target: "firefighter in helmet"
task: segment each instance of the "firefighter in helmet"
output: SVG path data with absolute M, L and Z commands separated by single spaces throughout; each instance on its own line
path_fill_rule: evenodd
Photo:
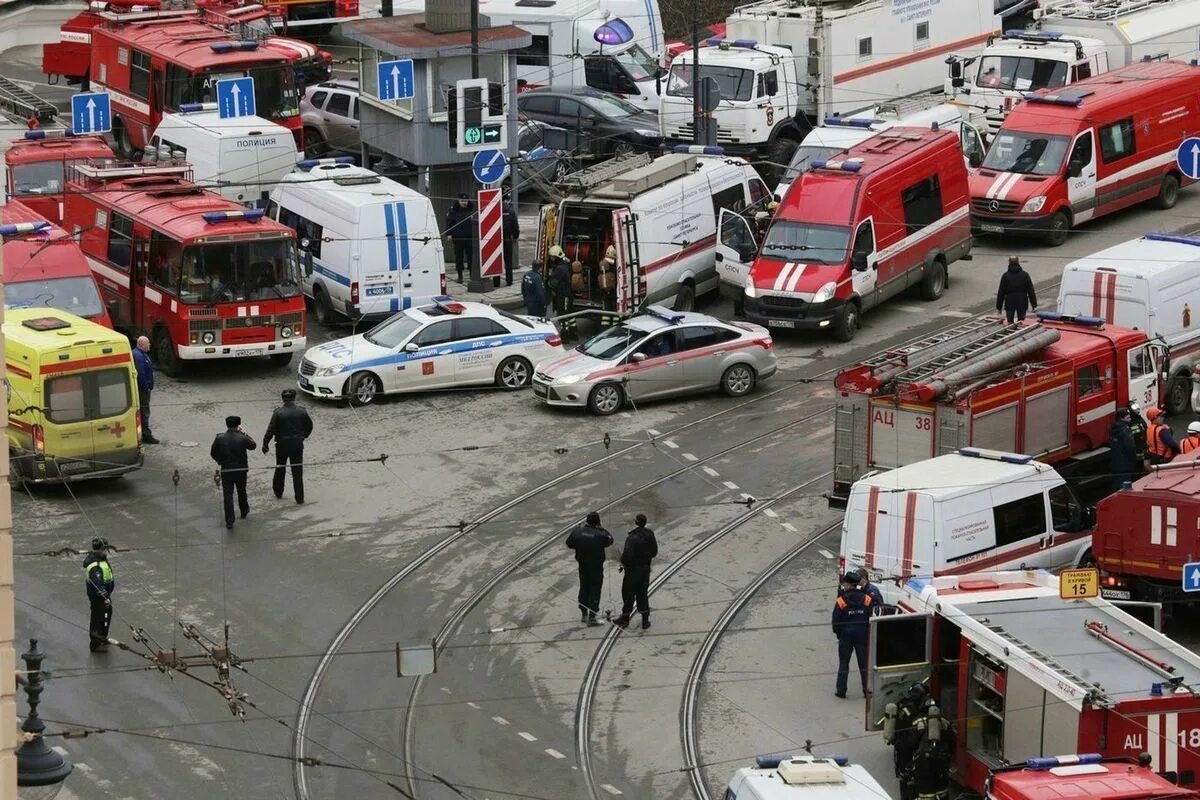
M 1200 447 L 1200 421 L 1191 421 L 1187 428 L 1187 435 L 1179 442 L 1180 450 L 1180 454 L 1187 454 Z
M 914 749 L 911 760 L 900 776 L 901 800 L 945 800 L 950 795 L 950 776 L 955 750 L 954 728 L 950 720 L 942 717 L 941 712 L 934 699 L 930 697 L 923 701 L 920 715 L 913 722 Z

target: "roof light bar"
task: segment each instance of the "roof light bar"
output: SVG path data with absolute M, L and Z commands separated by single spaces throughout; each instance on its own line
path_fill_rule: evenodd
M 844 160 L 814 160 L 811 164 L 812 169 L 823 169 L 838 170 L 855 173 L 859 172 L 863 166 L 863 162 L 861 158 L 853 158 Z
M 705 42 L 706 45 L 712 47 L 717 47 L 721 45 L 724 41 L 724 37 L 709 37 Z
M 261 209 L 245 209 L 243 210 L 215 211 L 203 212 L 201 216 L 207 224 L 214 224 L 227 221 L 244 220 L 253 222 L 262 219 L 265 214 L 265 210 Z
M 434 298 L 434 302 L 436 307 L 450 314 L 461 314 L 467 310 L 463 303 L 455 301 L 451 298 L 447 296 L 439 296 Z
M 836 115 L 825 117 L 823 124 L 826 126 L 870 128 L 872 125 L 882 123 L 883 120 L 868 118 L 846 118 Z
M 671 311 L 661 306 L 650 306 L 644 313 L 672 324 L 674 324 L 682 321 L 686 318 L 684 313 Z
M 1047 770 L 1063 766 L 1071 766 L 1085 764 L 1094 764 L 1102 762 L 1102 755 L 1098 753 L 1089 753 L 1076 755 L 1063 755 L 1052 757 L 1031 758 L 1026 761 L 1026 765 L 1029 769 L 1038 770 Z
M 1144 239 L 1152 241 L 1170 242 L 1195 246 L 1200 246 L 1200 236 L 1191 236 L 1179 234 L 1155 233 L 1148 233 L 1143 236 Z
M 185 103 L 178 106 L 178 113 L 194 113 L 204 111 L 208 111 L 217 110 L 217 103 Z
M 1013 454 L 997 451 L 993 451 L 976 448 L 959 448 L 958 454 L 965 457 L 985 459 L 1016 464 L 1029 464 L 1034 460 L 1032 456 L 1019 454 Z
M 1031 39 L 1040 39 L 1049 41 L 1061 39 L 1063 34 L 1059 32 L 1031 31 L 1016 29 L 1005 30 L 1003 35 L 1007 37 Z
M 74 132 L 70 130 L 64 129 L 48 130 L 40 129 L 25 132 L 24 137 L 27 140 L 40 140 L 50 138 L 62 138 L 75 136 Z
M 300 170 L 304 171 L 308 171 L 318 166 L 324 165 L 345 164 L 354 164 L 354 156 L 341 156 L 341 157 L 310 159 L 299 161 L 297 165 Z
M 689 145 L 679 144 L 681 145 L 675 145 L 672 151 L 675 153 L 683 153 L 701 155 L 709 155 L 720 156 L 725 154 L 724 148 L 717 146 L 711 146 Z
M 1038 311 L 1036 314 L 1039 320 L 1066 322 L 1085 326 L 1098 328 L 1103 326 L 1106 322 L 1103 318 L 1087 315 L 1068 314 L 1055 311 Z
M 737 39 L 731 43 L 733 47 L 752 49 L 756 48 L 758 44 L 757 40 L 749 39 Z
M 40 220 L 42 221 L 15 223 L 0 225 L 0 236 L 7 237 L 23 235 L 48 231 L 51 225 L 48 221 Z
M 1056 94 L 1044 94 L 1031 92 L 1027 92 L 1022 95 L 1026 101 L 1040 103 L 1070 106 L 1077 107 L 1082 104 L 1083 98 L 1078 96 L 1067 96 Z
M 259 43 L 256 41 L 248 41 L 234 41 L 218 42 L 210 44 L 210 48 L 213 52 L 218 54 L 239 51 L 253 51 L 258 49 Z

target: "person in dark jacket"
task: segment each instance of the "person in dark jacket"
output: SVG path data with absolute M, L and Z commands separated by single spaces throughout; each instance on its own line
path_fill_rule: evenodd
M 884 601 L 881 593 L 878 587 L 869 581 L 869 573 L 865 570 L 858 573 L 859 580 L 858 585 L 859 589 L 871 599 L 873 607 L 880 607 L 884 605 Z
M 531 316 L 545 317 L 547 308 L 547 288 L 542 276 L 540 267 L 536 264 L 523 277 L 521 285 L 522 296 L 525 304 L 526 313 Z
M 996 304 L 997 312 L 1005 312 L 1009 324 L 1016 320 L 1024 320 L 1028 310 L 1037 308 L 1037 300 L 1032 279 L 1022 268 L 1018 257 L 1013 256 L 1009 258 L 1007 271 L 1001 277 L 998 288 Z
M 1117 410 L 1116 416 L 1109 429 L 1110 468 L 1113 489 L 1118 490 L 1127 482 L 1132 480 L 1137 469 L 1137 455 L 1133 436 L 1130 426 L 1131 416 L 1130 408 L 1122 407 Z
M 236 487 L 241 515 L 243 519 L 249 514 L 247 490 L 248 453 L 256 449 L 257 445 L 241 426 L 241 417 L 229 415 L 226 419 L 227 431 L 216 436 L 210 450 L 210 456 L 221 467 L 221 481 L 226 529 L 234 528 L 233 494 Z
M 637 608 L 642 616 L 642 629 L 650 628 L 650 609 L 648 598 L 652 559 L 658 556 L 658 548 L 654 532 L 646 526 L 647 519 L 645 515 L 638 513 L 635 518 L 636 527 L 627 534 L 620 559 L 624 576 L 621 589 L 623 605 L 621 614 L 617 621 L 618 626 L 627 627 L 636 601 Z
M 83 562 L 86 578 L 86 591 L 90 608 L 89 635 L 89 647 L 92 652 L 107 652 L 109 632 L 112 615 L 112 595 L 115 589 L 115 581 L 111 567 L 108 562 L 108 542 L 102 538 L 94 538 L 91 543 L 91 551 Z
M 158 444 L 159 440 L 153 436 L 150 424 L 150 398 L 155 385 L 153 366 L 149 354 L 151 344 L 147 336 L 140 336 L 133 351 L 133 359 L 135 364 L 139 396 L 139 408 L 142 424 L 142 444 Z
M 832 615 L 832 629 L 838 641 L 839 665 L 836 678 L 835 697 L 846 698 L 850 656 L 854 654 L 858 664 L 864 695 L 868 692 L 867 675 L 867 648 L 871 610 L 873 605 L 871 598 L 858 587 L 859 577 L 856 573 L 848 573 L 842 577 L 842 590 L 836 600 Z
M 570 265 L 561 246 L 555 245 L 550 248 L 548 252 L 549 260 L 547 266 L 549 288 L 555 316 L 565 314 L 570 311 L 572 298 Z
M 451 207 L 446 217 L 445 235 L 452 239 L 458 282 L 462 283 L 464 267 L 469 271 L 472 264 L 472 243 L 474 238 L 475 208 L 466 193 L 460 193 L 457 200 Z
M 303 467 L 304 441 L 312 434 L 313 424 L 305 408 L 295 404 L 296 390 L 289 388 L 280 392 L 284 404 L 274 410 L 264 437 L 262 452 L 267 455 L 271 440 L 276 438 L 276 467 L 273 477 L 273 490 L 276 498 L 282 498 L 286 479 L 286 467 L 290 462 L 295 498 L 298 504 L 304 504 Z
M 585 524 L 574 528 L 566 539 L 566 546 L 575 551 L 575 558 L 578 563 L 580 585 L 578 600 L 582 620 L 590 626 L 599 625 L 596 616 L 599 611 L 600 596 L 603 583 L 603 569 L 606 556 L 606 548 L 613 544 L 613 536 L 601 526 L 600 515 L 596 512 L 591 512 L 587 515 Z
M 520 234 L 519 221 L 515 210 L 510 202 L 506 200 L 502 208 L 502 223 L 503 253 L 506 285 L 511 286 L 513 282 L 513 272 L 517 257 L 517 244 Z M 501 279 L 497 276 L 493 280 L 493 287 L 499 287 Z

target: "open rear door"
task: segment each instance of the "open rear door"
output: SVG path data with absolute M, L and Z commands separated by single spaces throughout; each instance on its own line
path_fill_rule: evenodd
M 932 671 L 932 616 L 928 614 L 900 614 L 871 617 L 868 672 L 868 681 L 871 694 L 867 710 L 866 730 L 881 730 L 886 704 L 897 702 L 909 686 L 929 679 Z
M 633 215 L 628 208 L 621 208 L 612 212 L 613 239 L 616 252 L 616 310 L 621 313 L 630 313 L 636 311 L 644 302 L 647 296 L 646 281 L 641 269 L 635 221 Z
M 547 254 L 556 233 L 557 207 L 552 204 L 542 205 L 540 211 L 537 236 L 535 243 L 534 261 L 546 266 L 548 258 Z

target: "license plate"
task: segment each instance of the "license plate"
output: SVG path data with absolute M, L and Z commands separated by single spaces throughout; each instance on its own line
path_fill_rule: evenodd
M 237 351 L 236 354 L 239 357 L 244 357 L 261 356 L 265 354 L 265 350 L 261 348 L 251 348 Z
M 1131 600 L 1131 592 L 1127 590 L 1101 589 L 1101 596 L 1103 599 L 1116 600 Z
M 532 388 L 533 388 L 533 392 L 536 396 L 543 397 L 547 396 L 547 389 L 545 386 L 541 386 L 535 383 Z
M 1004 233 L 1005 230 L 1004 226 L 991 224 L 981 224 L 979 229 L 983 232 L 988 233 Z
M 387 286 L 381 286 L 379 287 L 368 287 L 366 291 L 366 296 L 375 296 L 388 295 L 392 293 L 392 288 Z
M 796 323 L 791 320 L 769 319 L 767 322 L 768 327 L 787 328 L 795 328 Z
M 311 389 L 312 385 L 308 379 L 301 377 L 298 382 L 302 388 L 307 389 Z
M 92 465 L 88 462 L 82 461 L 72 461 L 64 463 L 59 462 L 59 473 L 76 473 L 90 471 Z

